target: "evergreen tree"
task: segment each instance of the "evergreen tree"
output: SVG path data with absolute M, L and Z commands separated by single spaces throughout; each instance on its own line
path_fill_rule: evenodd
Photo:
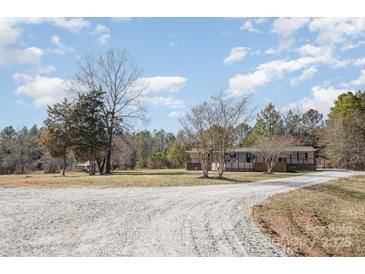
M 41 143 L 47 148 L 52 157 L 61 158 L 63 159 L 63 166 L 62 175 L 65 175 L 67 164 L 67 155 L 73 145 L 72 140 L 71 132 L 72 128 L 72 119 L 73 105 L 65 98 L 63 102 L 56 104 L 52 106 L 48 106 L 48 117 L 45 121 L 46 128 L 42 135 L 41 139 Z
M 93 90 L 91 91 L 80 95 L 73 111 L 73 124 L 72 128 L 73 150 L 77 158 L 84 160 L 88 159 L 90 162 L 90 166 L 89 175 L 95 175 L 96 171 L 96 160 L 98 156 L 103 153 L 106 142 L 106 134 L 105 125 L 102 119 L 103 99 L 104 93 L 99 90 Z
M 280 135 L 284 133 L 284 125 L 283 120 L 280 114 L 275 108 L 275 106 L 271 103 L 269 103 L 258 115 L 256 121 L 256 123 L 252 131 L 252 139 L 255 140 L 260 136 L 265 136 L 269 138 L 271 138 L 275 135 Z

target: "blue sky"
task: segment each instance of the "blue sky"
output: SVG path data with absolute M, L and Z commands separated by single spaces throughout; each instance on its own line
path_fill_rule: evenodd
M 149 123 L 138 128 L 160 129 L 175 132 L 181 128 L 178 119 L 194 105 L 219 92 L 223 92 L 234 99 L 244 95 L 251 95 L 251 105 L 260 109 L 271 101 L 284 113 L 289 108 L 300 111 L 316 108 L 326 115 L 334 99 L 341 93 L 349 89 L 354 90 L 362 89 L 365 84 L 365 18 L 360 18 L 118 18 L 0 18 L 0 129 L 10 124 L 18 128 L 35 124 L 41 125 L 46 115 L 46 106 L 60 100 L 66 93 L 67 83 L 77 69 L 78 60 L 85 54 L 102 52 L 110 48 L 126 49 L 143 71 L 142 80 L 149 84 L 147 97 Z

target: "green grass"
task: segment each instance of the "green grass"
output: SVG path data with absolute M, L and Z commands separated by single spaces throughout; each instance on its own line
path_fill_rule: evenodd
M 25 175 L 6 175 L 0 176 L 0 186 L 5 187 L 18 187 L 22 186 L 37 187 L 85 187 L 89 186 L 96 187 L 116 187 L 139 186 L 147 187 L 154 186 L 177 186 L 200 185 L 227 184 L 250 182 L 261 180 L 280 178 L 302 175 L 304 173 L 283 173 L 265 174 L 261 172 L 228 172 L 224 173 L 224 179 L 218 179 L 216 173 L 210 172 L 210 178 L 206 179 L 201 178 L 202 173 L 199 171 L 187 171 L 183 169 L 162 169 L 160 170 L 144 170 L 114 171 L 113 175 L 105 176 L 90 176 L 85 173 L 68 173 L 65 177 L 58 174 L 46 174 L 36 173 Z
M 337 180 L 291 192 L 277 195 L 266 201 L 261 205 L 253 206 L 253 216 L 257 223 L 262 229 L 266 233 L 286 249 L 289 255 L 300 256 L 365 256 L 365 176 L 355 176 L 350 178 Z

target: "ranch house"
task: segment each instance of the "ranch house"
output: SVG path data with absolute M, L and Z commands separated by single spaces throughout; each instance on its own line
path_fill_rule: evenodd
M 278 162 L 274 165 L 273 171 L 282 172 L 300 170 L 316 170 L 315 148 L 308 146 L 302 146 L 300 147 L 288 147 L 285 152 L 283 157 L 279 158 Z M 257 148 L 247 147 L 242 148 L 228 149 L 225 155 L 225 171 L 266 171 L 266 164 L 262 158 L 257 154 L 258 150 Z M 191 150 L 187 151 L 188 155 L 187 170 L 201 170 L 201 160 L 199 152 L 196 148 Z M 210 159 L 210 170 L 216 170 L 216 163 Z

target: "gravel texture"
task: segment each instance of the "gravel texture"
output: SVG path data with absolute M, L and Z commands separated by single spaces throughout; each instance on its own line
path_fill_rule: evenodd
M 121 188 L 69 188 L 65 189 L 27 188 L 0 188 L 0 256 L 280 256 L 286 255 L 256 228 L 248 212 L 249 207 L 262 201 L 271 195 L 330 180 L 365 173 L 328 171 L 297 177 L 231 185 L 179 187 Z

